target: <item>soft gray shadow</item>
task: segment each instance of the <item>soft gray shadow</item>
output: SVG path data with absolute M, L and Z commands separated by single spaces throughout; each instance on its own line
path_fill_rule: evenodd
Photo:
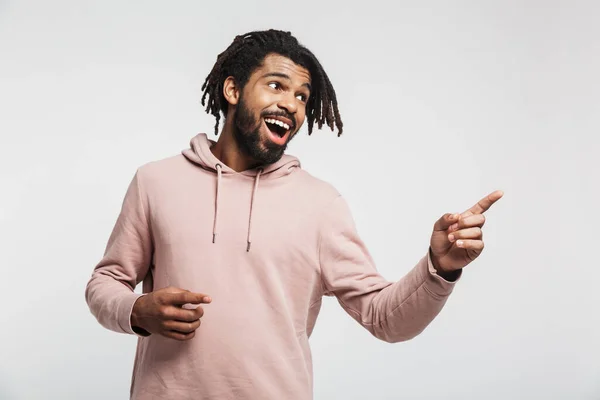
M 13 393 L 8 389 L 7 380 L 1 376 L 0 377 L 0 399 L 5 400 L 17 400 L 17 396 Z
M 8 1 L 4 0 L 0 0 L 0 20 L 4 19 L 8 13 L 7 11 L 8 9 Z M 1 392 L 0 392 L 1 395 L 3 393 Z

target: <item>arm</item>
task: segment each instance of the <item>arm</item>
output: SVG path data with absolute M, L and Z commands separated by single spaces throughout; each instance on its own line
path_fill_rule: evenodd
M 441 310 L 453 289 L 455 282 L 449 282 L 438 275 L 432 263 L 429 252 L 399 281 L 394 283 L 387 281 L 379 274 L 367 249 L 358 234 L 350 211 L 344 199 L 340 195 L 327 209 L 321 225 L 319 253 L 323 283 L 326 293 L 335 295 L 346 312 L 376 337 L 387 342 L 397 342 L 410 339 L 422 332 Z
M 104 256 L 95 268 L 85 290 L 86 301 L 92 313 L 103 327 L 121 333 L 148 335 L 142 330 L 135 331 L 131 324 L 131 312 L 134 304 L 141 294 L 135 294 L 134 290 L 138 283 L 142 281 L 148 272 L 152 258 L 153 248 L 149 220 L 147 198 L 143 192 L 140 180 L 140 171 L 138 170 L 129 186 L 123 202 L 121 211 L 108 242 Z

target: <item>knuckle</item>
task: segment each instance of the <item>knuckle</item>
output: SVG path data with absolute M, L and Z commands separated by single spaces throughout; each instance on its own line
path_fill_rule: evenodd
M 182 313 L 178 319 L 182 321 L 188 322 L 192 322 L 197 319 L 194 313 L 194 312 L 189 311 L 191 312 Z
M 163 305 L 169 304 L 168 303 L 168 297 L 167 292 L 162 292 L 164 293 L 157 293 L 156 298 L 157 303 Z
M 180 312 L 181 311 L 175 308 L 171 307 L 169 308 L 168 308 L 164 315 L 164 318 L 170 320 L 179 320 Z
M 170 311 L 168 310 L 170 310 L 168 306 L 163 305 L 158 308 L 159 315 L 162 317 L 169 317 Z
M 169 331 L 171 329 L 170 322 L 171 321 L 161 321 L 159 325 L 160 325 L 161 329 Z

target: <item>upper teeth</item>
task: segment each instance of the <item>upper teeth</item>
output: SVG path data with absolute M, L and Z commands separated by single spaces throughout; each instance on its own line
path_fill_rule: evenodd
M 265 119 L 265 122 L 273 124 L 275 124 L 284 128 L 287 130 L 291 129 L 290 128 L 289 125 L 281 121 L 274 119 L 270 118 L 266 118 L 268 119 Z

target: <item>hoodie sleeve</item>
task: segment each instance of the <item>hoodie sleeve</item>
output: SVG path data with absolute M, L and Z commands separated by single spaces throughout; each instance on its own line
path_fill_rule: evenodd
M 411 339 L 423 331 L 442 309 L 457 280 L 450 282 L 437 275 L 428 252 L 418 262 L 402 279 L 396 282 L 389 282 L 379 274 L 367 249 L 358 234 L 349 208 L 343 197 L 339 196 L 330 205 L 321 223 L 319 247 L 319 258 L 325 294 L 335 295 L 346 312 L 376 337 L 387 342 L 397 342 Z
M 149 222 L 147 198 L 143 193 L 141 187 L 140 171 L 138 170 L 129 186 L 124 199 L 121 210 L 107 244 L 104 256 L 94 269 L 85 291 L 86 300 L 91 312 L 102 326 L 115 332 L 131 334 L 139 334 L 132 329 L 130 318 L 133 306 L 135 302 L 142 294 L 133 293 L 135 288 L 144 278 L 148 272 L 152 257 L 153 249 Z

